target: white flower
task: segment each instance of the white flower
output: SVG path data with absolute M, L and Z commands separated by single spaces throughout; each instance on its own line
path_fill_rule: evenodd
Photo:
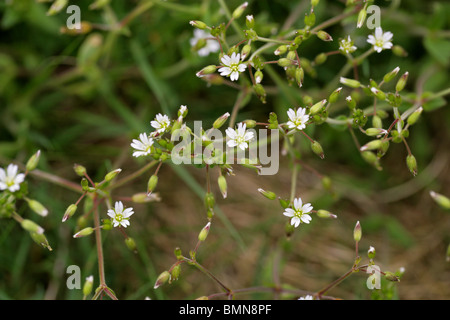
M 25 174 L 21 173 L 17 174 L 18 170 L 18 166 L 13 164 L 9 164 L 6 170 L 6 171 L 2 168 L 0 168 L 0 190 L 5 190 L 7 189 L 12 192 L 18 191 L 20 188 L 20 183 L 22 183 L 23 182 L 25 178 Z
M 239 73 L 244 72 L 247 66 L 247 65 L 241 62 L 240 59 L 240 54 L 238 53 L 233 52 L 231 56 L 231 57 L 227 55 L 224 55 L 221 60 L 223 65 L 218 71 L 219 71 L 221 76 L 229 76 L 232 81 L 238 80 L 239 76 Z
M 216 52 L 220 49 L 220 46 L 217 40 L 212 39 L 208 39 L 208 38 L 212 38 L 212 35 L 201 29 L 194 29 L 194 37 L 190 39 L 190 45 L 193 47 L 197 44 L 199 40 L 204 39 L 206 39 L 206 44 L 201 48 L 197 51 L 198 55 L 201 56 L 207 56 L 211 53 Z
M 383 32 L 381 27 L 377 27 L 375 30 L 375 35 L 369 35 L 367 41 L 368 43 L 372 44 L 375 50 L 379 53 L 384 49 L 391 49 L 393 45 L 391 41 L 393 37 L 393 33 L 389 32 Z
M 309 119 L 309 115 L 306 115 L 306 109 L 304 108 L 298 108 L 296 112 L 291 108 L 290 108 L 287 113 L 289 118 L 289 120 L 287 123 L 289 129 L 291 129 L 295 128 L 299 130 L 303 130 L 306 126 L 306 124 Z
M 314 296 L 308 295 L 304 296 L 306 297 L 301 297 L 297 300 L 314 300 L 313 297 Z
M 288 217 L 291 217 L 291 225 L 294 225 L 296 228 L 301 222 L 309 224 L 312 218 L 309 214 L 312 210 L 313 208 L 310 203 L 307 203 L 303 205 L 302 200 L 301 198 L 295 198 L 294 200 L 294 204 L 293 208 L 286 208 L 283 214 Z
M 132 140 L 131 147 L 132 147 L 136 150 L 133 154 L 134 157 L 146 156 L 146 155 L 150 154 L 151 150 L 151 146 L 152 146 L 154 142 L 152 138 L 150 138 L 146 133 L 142 133 L 138 136 L 140 140 L 134 139 Z
M 343 39 L 339 41 L 339 50 L 345 53 L 350 53 L 354 52 L 357 48 L 357 47 L 353 45 L 353 41 L 352 41 L 350 36 L 348 36 L 347 39 Z
M 126 228 L 129 224 L 130 226 L 129 218 L 134 212 L 133 213 L 133 208 L 127 208 L 124 210 L 123 204 L 121 201 L 117 201 L 116 200 L 114 209 L 109 209 L 107 213 L 109 215 L 108 216 L 112 218 L 113 226 L 116 227 L 120 225 Z
M 245 150 L 248 146 L 248 142 L 253 139 L 255 133 L 251 132 L 247 132 L 246 129 L 246 124 L 244 123 L 239 123 L 237 129 L 234 129 L 230 128 L 226 129 L 226 133 L 230 140 L 228 140 L 227 144 L 229 147 L 233 147 L 238 146 L 240 149 Z
M 170 125 L 170 120 L 167 115 L 162 115 L 160 112 L 158 115 L 157 113 L 155 120 L 151 121 L 151 126 L 156 129 L 156 130 L 158 133 L 162 133 L 166 131 Z

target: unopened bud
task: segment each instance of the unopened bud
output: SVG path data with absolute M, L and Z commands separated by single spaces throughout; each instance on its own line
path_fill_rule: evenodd
M 170 284 L 173 280 L 174 281 L 178 280 L 179 277 L 181 272 L 181 264 L 177 264 L 172 268 L 171 272 L 171 276 L 169 282 Z
M 149 195 L 145 192 L 140 192 L 142 193 L 139 193 L 132 195 L 132 201 L 136 203 L 145 203 L 155 201 L 159 201 L 161 200 L 158 193 L 153 193 Z
M 41 234 L 34 232 L 30 232 L 30 234 L 33 240 L 39 245 L 43 247 L 48 249 L 49 251 L 53 251 L 52 250 L 46 237 L 42 232 Z
M 251 45 L 247 44 L 245 45 L 244 45 L 241 51 L 241 59 L 244 60 L 248 55 L 251 51 Z
M 358 80 L 346 78 L 344 77 L 340 77 L 340 82 L 345 85 L 354 88 L 358 88 L 362 85 L 361 84 Z
M 371 91 L 377 98 L 381 100 L 385 100 L 386 98 L 386 94 L 382 91 L 374 87 L 371 87 Z
M 259 192 L 264 196 L 269 199 L 272 200 L 276 199 L 276 197 L 277 197 L 275 193 L 270 191 L 267 191 L 261 188 L 258 188 L 258 192 Z
M 286 53 L 287 51 L 287 46 L 285 45 L 280 45 L 274 52 L 275 55 L 282 55 Z
M 402 57 L 406 57 L 408 54 L 404 48 L 398 45 L 394 45 L 392 48 L 392 52 L 396 55 Z
M 352 110 L 356 108 L 356 103 L 354 99 L 350 96 L 347 96 L 346 99 L 345 99 L 350 110 Z
M 382 140 L 372 140 L 360 148 L 360 152 L 361 151 L 375 150 L 380 148 L 382 144 Z
M 189 22 L 192 26 L 199 29 L 203 29 L 207 28 L 207 26 L 204 22 L 197 20 L 193 20 Z
M 158 176 L 154 174 L 154 175 L 151 176 L 148 182 L 147 191 L 147 195 L 149 195 L 153 192 L 156 187 L 158 183 Z
M 377 155 L 370 151 L 362 151 L 361 154 L 362 158 L 368 163 L 375 167 L 377 170 L 381 170 L 381 169 Z
M 20 223 L 23 229 L 24 229 L 32 233 L 42 234 L 44 233 L 44 229 L 37 224 L 31 220 L 27 219 L 23 219 Z
M 128 237 L 125 239 L 125 243 L 128 249 L 133 252 L 136 253 L 137 251 L 137 247 L 135 242 L 133 238 L 132 237 Z
M 287 58 L 280 58 L 278 61 L 278 65 L 282 67 L 287 67 L 292 65 L 295 64 L 295 61 Z
M 197 78 L 198 77 L 201 77 L 205 75 L 214 73 L 216 71 L 217 67 L 214 65 L 210 65 L 205 67 L 196 73 Z
M 342 89 L 342 87 L 340 87 L 338 88 L 331 93 L 328 99 L 329 102 L 332 103 L 336 102 Z
M 201 231 L 198 236 L 198 240 L 201 241 L 205 241 L 208 235 L 210 228 L 211 223 L 209 221 L 206 225 Z
M 213 126 L 213 128 L 218 129 L 223 126 L 223 125 L 227 120 L 230 116 L 231 115 L 227 112 L 214 121 Z
M 436 203 L 444 209 L 449 210 L 450 208 L 450 198 L 447 197 L 441 194 L 434 192 L 435 191 L 430 191 L 430 195 Z
M 34 170 L 37 166 L 39 162 L 40 154 L 41 153 L 39 149 L 35 154 L 31 156 L 29 160 L 27 161 L 26 166 L 26 171 L 28 171 L 29 172 Z
M 374 259 L 375 255 L 376 251 L 375 253 L 375 248 L 371 246 L 370 247 L 368 251 L 368 255 L 369 259 L 372 259 L 370 260 Z
M 313 115 L 322 111 L 323 109 L 323 108 L 327 102 L 326 98 L 314 104 L 310 109 L 310 114 Z
M 409 154 L 406 159 L 407 166 L 411 173 L 415 176 L 417 175 L 417 162 L 415 156 L 411 154 Z
M 251 29 L 254 28 L 255 22 L 253 15 L 247 15 L 246 18 L 246 24 L 247 28 Z
M 397 67 L 396 68 L 392 70 L 392 71 L 388 73 L 384 76 L 383 81 L 387 83 L 388 82 L 392 80 L 398 73 L 400 69 L 401 68 Z
M 27 201 L 29 208 L 39 215 L 44 217 L 47 216 L 48 212 L 48 210 L 39 202 L 35 200 L 26 198 L 24 199 Z
M 364 6 L 360 11 L 358 15 L 357 22 L 357 28 L 361 28 L 365 21 L 367 16 L 366 6 Z
M 400 280 L 398 276 L 391 272 L 386 271 L 385 274 L 385 276 L 386 280 L 395 282 L 399 282 Z
M 317 212 L 317 216 L 321 218 L 337 218 L 337 216 L 333 214 L 326 210 L 320 209 Z
M 326 32 L 322 30 L 320 31 L 318 31 L 316 35 L 317 35 L 318 38 L 324 41 L 331 41 L 333 40 L 331 36 L 331 35 Z
M 304 69 L 300 67 L 297 67 L 295 71 L 295 78 L 297 83 L 299 87 L 303 87 L 302 86 L 304 79 Z
M 235 9 L 232 14 L 232 18 L 235 19 L 239 18 L 243 13 L 247 7 L 248 6 L 248 2 L 244 2 L 244 3 Z
M 68 0 L 55 0 L 47 12 L 47 15 L 50 16 L 54 15 L 58 13 L 66 7 L 68 3 Z
M 84 176 L 86 173 L 86 169 L 85 167 L 81 165 L 75 164 L 74 166 L 74 170 L 77 175 L 80 176 Z
M 324 154 L 323 149 L 320 143 L 316 141 L 315 141 L 311 143 L 311 147 L 312 151 L 322 159 L 324 159 Z
M 355 241 L 355 242 L 359 242 L 361 239 L 362 235 L 362 231 L 361 226 L 359 221 L 357 221 L 357 222 L 354 229 L 353 233 L 353 237 Z
M 91 274 L 91 276 L 87 277 L 83 286 L 83 294 L 86 298 L 92 291 L 93 287 L 93 282 L 94 278 Z
M 412 125 L 416 123 L 420 116 L 423 110 L 423 107 L 420 107 L 408 117 L 407 122 L 410 125 Z
M 254 75 L 256 85 L 257 84 L 258 84 L 262 82 L 263 78 L 263 73 L 259 70 L 257 70 Z
M 409 74 L 409 72 L 405 72 L 400 78 L 397 83 L 395 88 L 397 93 L 403 90 L 406 84 Z
M 91 227 L 87 227 L 74 234 L 73 236 L 74 238 L 78 238 L 87 236 L 93 233 L 94 229 Z
M 176 247 L 174 251 L 174 254 L 177 259 L 178 260 L 182 260 L 183 258 L 182 252 L 180 248 L 178 247 Z
M 227 197 L 227 183 L 226 178 L 222 175 L 221 174 L 218 178 L 218 185 L 221 193 L 224 199 L 225 198 Z
M 314 62 L 318 65 L 325 63 L 328 57 L 325 53 L 321 53 L 319 54 L 315 57 Z
M 155 283 L 154 288 L 155 289 L 156 289 L 167 282 L 169 280 L 171 276 L 169 272 L 167 271 L 163 271 L 158 277 Z
M 382 134 L 386 134 L 387 132 L 387 130 L 380 128 L 369 128 L 365 130 L 365 134 L 369 136 L 377 136 Z
M 214 196 L 211 192 L 207 192 L 205 195 L 204 202 L 205 202 L 205 206 L 207 209 L 211 209 L 214 208 L 215 204 L 215 200 Z
M 119 169 L 114 170 L 106 174 L 104 179 L 106 182 L 110 181 L 116 177 L 116 176 L 123 170 L 119 168 Z
M 253 86 L 253 88 L 254 90 L 259 99 L 264 103 L 266 102 L 266 92 L 264 88 L 261 84 L 258 83 Z

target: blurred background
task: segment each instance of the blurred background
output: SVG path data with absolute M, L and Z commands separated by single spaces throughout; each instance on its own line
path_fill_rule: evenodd
M 201 57 L 191 48 L 190 39 L 194 36 L 189 20 L 201 20 L 213 26 L 228 21 L 222 1 L 112 1 L 102 9 L 90 9 L 91 1 L 68 1 L 81 7 L 81 20 L 93 23 L 93 31 L 75 36 L 60 31 L 69 16 L 64 10 L 51 16 L 46 15 L 52 2 L 28 0 L 0 2 L 0 166 L 5 167 L 9 162 L 23 163 L 38 150 L 42 152 L 39 169 L 78 183 L 73 167 L 75 163 L 85 166 L 92 177 L 101 180 L 107 171 L 121 167 L 125 176 L 144 166 L 145 160 L 132 158 L 130 143 L 140 132 L 151 131 L 150 122 L 159 111 L 174 118 L 180 105 L 187 105 L 189 110 L 187 121 L 202 120 L 206 127 L 221 115 L 232 110 L 238 90 L 222 85 L 209 85 L 194 74 L 206 65 L 218 63 L 217 54 Z M 353 227 L 360 220 L 363 235 L 359 248 L 364 262 L 369 245 L 376 248 L 376 262 L 384 272 L 406 268 L 400 283 L 382 283 L 382 290 L 374 295 L 366 286 L 367 274 L 354 274 L 327 294 L 344 299 L 450 299 L 450 265 L 445 258 L 450 239 L 450 215 L 434 203 L 429 194 L 430 189 L 450 196 L 449 146 L 450 142 L 448 97 L 444 96 L 426 103 L 420 121 L 411 128 L 408 143 L 418 162 L 419 174 L 414 178 L 405 166 L 406 150 L 403 144 L 393 144 L 381 161 L 382 171 L 376 170 L 362 159 L 347 129 L 325 124 L 309 127 L 307 132 L 320 142 L 325 152 L 324 161 L 312 154 L 307 140 L 301 150 L 303 165 L 297 181 L 297 195 L 319 208 L 333 212 L 339 219 L 313 219 L 310 225 L 300 225 L 289 240 L 284 236 L 286 219 L 278 202 L 263 198 L 256 190 L 261 187 L 289 198 L 291 171 L 287 160 L 282 157 L 278 175 L 260 177 L 252 170 L 235 166 L 235 175 L 228 178 L 228 198 L 222 199 L 216 184 L 212 185 L 218 207 L 207 241 L 200 247 L 197 257 L 200 263 L 232 289 L 280 284 L 307 292 L 318 291 L 349 270 L 354 262 Z M 154 291 L 153 286 L 158 275 L 176 262 L 172 251 L 179 246 L 185 255 L 195 246 L 198 233 L 207 222 L 202 197 L 205 191 L 205 171 L 191 166 L 162 165 L 157 191 L 162 201 L 143 204 L 131 204 L 136 212 L 127 233 L 137 241 L 138 253 L 129 252 L 118 230 L 105 231 L 104 250 L 107 283 L 121 299 L 189 299 L 220 292 L 219 286 L 193 267 L 183 264 L 180 280 Z M 65 208 L 79 198 L 77 193 L 30 175 L 28 179 L 30 195 L 45 205 L 51 213 L 45 218 L 34 215 L 23 203 L 18 212 L 43 226 L 53 251 L 42 250 L 13 219 L 0 219 L 0 299 L 81 299 L 82 291 L 66 289 L 67 265 L 80 265 L 83 279 L 92 274 L 98 282 L 94 237 L 72 239 L 77 219 L 61 223 Z M 417 93 L 438 92 L 448 88 L 450 57 L 449 27 L 450 5 L 445 1 L 409 1 L 375 1 L 381 8 L 381 26 L 394 34 L 393 43 L 403 47 L 408 55 L 399 57 L 388 50 L 370 56 L 359 68 L 361 82 L 380 81 L 385 74 L 398 66 L 410 75 L 403 96 L 412 98 Z M 284 122 L 288 108 L 302 106 L 302 97 L 309 94 L 315 101 L 327 97 L 339 84 L 330 83 L 346 62 L 342 55 L 331 55 L 324 64 L 315 67 L 315 74 L 306 74 L 303 88 L 288 86 L 281 68 L 274 66 L 265 76 L 263 83 L 268 93 L 265 105 L 254 94 L 238 113 L 237 121 L 248 119 L 267 122 L 269 113 L 275 111 Z M 245 14 L 254 14 L 258 35 L 269 38 L 287 25 L 291 30 L 304 27 L 303 17 L 310 9 L 310 1 L 252 1 L 238 22 L 245 29 Z M 338 50 L 338 40 L 351 33 L 360 54 L 369 48 L 366 39 L 373 31 L 366 28 L 356 29 L 356 14 L 325 29 L 335 40 L 327 43 L 312 37 L 301 46 L 300 55 L 311 60 L 320 53 Z M 345 12 L 345 1 L 321 1 L 315 10 L 317 24 Z M 151 172 L 115 190 L 113 197 L 128 196 L 144 191 Z M 235 297 L 253 299 L 272 299 L 274 295 L 256 292 Z M 331 117 L 347 114 L 344 100 L 347 90 Z M 331 177 L 332 191 L 324 190 L 320 176 Z M 236 43 L 242 39 L 230 27 L 228 41 Z M 361 145 L 370 139 L 358 131 L 354 131 Z M 230 11 L 240 5 L 240 1 L 225 1 Z M 393 120 L 391 113 L 382 123 L 386 128 Z M 121 30 L 109 30 L 119 22 L 125 24 Z M 299 292 L 281 298 L 297 299 Z M 363 101 L 364 107 L 370 107 L 371 100 Z M 268 51 L 267 60 L 276 58 Z

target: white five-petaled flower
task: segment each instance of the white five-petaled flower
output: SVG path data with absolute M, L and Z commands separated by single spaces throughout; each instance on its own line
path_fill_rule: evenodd
M 114 227 L 121 226 L 126 227 L 130 225 L 129 218 L 134 212 L 132 207 L 124 209 L 123 203 L 120 201 L 116 201 L 115 204 L 114 209 L 109 209 L 107 213 L 109 215 L 108 216 L 112 218 L 112 222 Z
M 345 39 L 343 39 L 339 41 L 339 50 L 345 53 L 350 53 L 354 52 L 357 48 L 358 47 L 354 46 L 353 41 L 352 41 L 350 36 L 349 36 Z
M 191 47 L 195 47 L 199 40 L 205 39 L 205 45 L 198 50 L 197 52 L 199 56 L 207 56 L 211 53 L 217 52 L 220 48 L 220 46 L 217 40 L 211 39 L 213 38 L 211 34 L 201 29 L 194 29 L 194 37 L 190 39 L 190 43 Z
M 242 63 L 240 59 L 241 59 L 240 54 L 238 53 L 233 52 L 231 56 L 231 57 L 227 55 L 224 55 L 221 60 L 223 65 L 218 71 L 219 71 L 221 76 L 229 76 L 231 81 L 233 81 L 238 80 L 239 76 L 239 73 L 244 72 L 247 66 L 246 64 Z
M 241 150 L 245 150 L 248 146 L 248 142 L 253 139 L 254 135 L 254 133 L 246 130 L 246 124 L 244 123 L 239 123 L 237 129 L 230 128 L 226 129 L 226 133 L 230 140 L 227 141 L 227 146 L 232 147 L 238 146 Z
M 156 130 L 158 133 L 162 133 L 166 131 L 170 125 L 170 120 L 167 115 L 162 115 L 160 112 L 158 115 L 157 113 L 155 120 L 151 121 L 151 126 L 156 129 Z
M 149 137 L 146 133 L 142 133 L 138 136 L 140 140 L 134 139 L 132 140 L 131 147 L 132 147 L 137 151 L 133 152 L 133 156 L 136 157 L 145 156 L 151 153 L 151 147 L 154 143 L 153 139 Z
M 302 130 L 306 127 L 306 123 L 307 123 L 309 119 L 309 115 L 306 115 L 306 110 L 307 109 L 299 107 L 296 112 L 294 109 L 290 108 L 287 112 L 289 119 L 287 123 L 289 129 L 294 129 Z
M 368 43 L 372 44 L 374 49 L 379 53 L 383 50 L 386 49 L 391 49 L 393 45 L 391 41 L 393 37 L 393 33 L 388 31 L 383 33 L 383 31 L 381 27 L 377 27 L 375 30 L 375 34 L 373 35 L 369 35 L 367 41 Z
M 4 168 L 0 168 L 0 190 L 5 190 L 7 189 L 12 192 L 18 191 L 20 188 L 20 183 L 22 183 L 23 182 L 25 178 L 25 174 L 21 173 L 18 174 L 18 166 L 13 164 L 9 164 L 5 172 Z
M 295 198 L 293 208 L 286 208 L 283 214 L 286 216 L 291 218 L 291 225 L 293 225 L 297 228 L 300 223 L 305 223 L 309 224 L 312 218 L 309 214 L 311 212 L 313 208 L 310 203 L 307 203 L 303 205 L 302 200 L 301 198 Z

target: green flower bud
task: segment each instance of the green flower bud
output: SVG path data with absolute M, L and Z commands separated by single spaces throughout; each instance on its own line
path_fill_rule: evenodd
M 357 28 L 361 28 L 365 21 L 367 16 L 367 12 L 366 9 L 367 5 L 365 5 L 360 11 L 358 14 L 357 23 Z
M 319 1 L 320 0 L 311 0 L 311 7 L 313 7 L 313 8 L 318 5 Z
M 400 78 L 397 83 L 395 88 L 397 93 L 403 90 L 406 84 L 409 74 L 409 72 L 405 72 Z
M 218 184 L 220 191 L 222 194 L 223 198 L 226 198 L 227 196 L 227 182 L 225 176 L 221 175 L 218 178 Z
M 277 197 L 275 193 L 270 191 L 267 191 L 261 188 L 258 188 L 258 192 L 259 192 L 264 196 L 269 199 L 272 200 L 276 199 L 276 197 Z
M 381 100 L 385 100 L 386 98 L 386 94 L 382 91 L 374 87 L 371 87 L 371 91 L 377 98 Z
M 197 78 L 198 77 L 201 77 L 205 75 L 214 73 L 217 69 L 218 68 L 214 65 L 208 65 L 196 73 Z
M 420 116 L 423 110 L 423 107 L 420 107 L 408 117 L 407 122 L 410 125 L 412 125 L 416 123 Z
M 213 124 L 213 128 L 218 129 L 223 126 L 223 125 L 227 120 L 229 118 L 230 114 L 228 112 L 221 116 L 217 119 L 215 121 Z
M 308 15 L 305 15 L 304 22 L 307 27 L 311 27 L 315 25 L 315 21 L 316 19 L 314 12 L 312 12 Z
M 169 272 L 167 271 L 163 271 L 158 277 L 155 283 L 154 288 L 155 289 L 156 289 L 167 282 L 169 280 L 171 276 Z
M 347 106 L 348 106 L 350 110 L 354 110 L 356 107 L 356 103 L 354 99 L 350 96 L 347 96 L 346 98 Z
M 128 249 L 133 252 L 136 253 L 137 251 L 137 247 L 135 242 L 133 238 L 132 237 L 128 237 L 125 239 L 125 243 Z
M 380 148 L 382 144 L 382 140 L 372 140 L 360 148 L 360 152 L 361 151 L 375 150 Z
M 147 191 L 147 195 L 149 195 L 153 192 L 156 187 L 158 183 L 158 176 L 155 174 L 151 176 L 148 182 Z
M 377 116 L 379 115 L 374 115 L 372 119 L 372 123 L 373 127 L 377 129 L 381 129 L 382 127 L 382 121 L 381 117 Z
M 81 165 L 75 164 L 74 166 L 74 170 L 77 175 L 83 177 L 86 173 L 86 169 L 85 167 Z
M 178 247 L 176 247 L 174 251 L 174 254 L 177 259 L 178 260 L 182 260 L 183 258 L 181 249 Z
M 289 207 L 290 205 L 290 201 L 286 199 L 279 198 L 279 202 L 281 206 L 285 209 Z
M 169 283 L 170 283 L 179 279 L 179 276 L 181 272 L 181 264 L 176 264 L 172 269 L 171 274 L 171 278 L 170 276 Z
M 86 297 L 92 292 L 93 286 L 93 281 L 94 279 L 92 275 L 88 277 L 87 277 L 83 286 L 82 292 L 83 290 L 83 296 Z
M 406 57 L 408 54 L 404 48 L 398 45 L 394 45 L 392 48 L 392 52 L 396 55 L 402 57 Z
M 331 35 L 326 32 L 322 30 L 320 31 L 318 31 L 316 35 L 317 35 L 318 38 L 324 41 L 333 41 L 332 37 L 331 36 Z
M 447 197 L 441 194 L 437 193 L 433 191 L 430 191 L 430 195 L 436 203 L 444 209 L 449 210 L 450 210 L 450 198 Z
M 326 176 L 324 176 L 323 178 L 322 176 L 321 183 L 322 181 L 322 186 L 323 186 L 325 190 L 330 190 L 331 188 L 332 181 L 331 181 L 330 177 Z
M 48 212 L 48 210 L 39 202 L 35 200 L 26 198 L 24 199 L 27 201 L 29 208 L 39 215 L 44 217 L 47 216 Z
M 315 141 L 311 143 L 311 148 L 315 154 L 319 156 L 322 159 L 324 159 L 324 153 L 322 147 L 319 142 Z
M 328 99 L 329 102 L 332 103 L 336 102 L 342 89 L 342 87 L 340 87 L 338 88 L 331 93 Z
M 74 238 L 78 238 L 87 236 L 93 233 L 94 229 L 91 227 L 87 227 L 83 229 L 78 232 L 74 235 L 73 236 Z
M 295 61 L 287 58 L 280 58 L 278 61 L 278 65 L 282 67 L 287 67 L 292 65 L 295 64 Z
M 323 109 L 323 108 L 327 102 L 326 98 L 314 104 L 310 109 L 310 114 L 313 115 L 318 113 L 324 110 Z
M 318 65 L 325 63 L 326 59 L 327 61 L 327 55 L 325 53 L 321 53 L 319 54 L 315 57 L 314 62 Z
M 295 69 L 295 78 L 297 83 L 299 87 L 302 87 L 303 82 L 304 78 L 304 72 L 303 68 L 299 67 Z
M 232 14 L 232 18 L 235 19 L 239 18 L 243 13 L 247 7 L 248 6 L 248 2 L 244 2 L 244 3 L 235 9 Z
M 58 13 L 66 7 L 68 3 L 68 0 L 55 0 L 47 12 L 47 16 L 50 16 L 54 15 Z
M 111 230 L 113 228 L 112 223 L 110 219 L 102 219 L 102 229 L 105 230 Z
M 115 178 L 115 177 L 123 170 L 119 168 L 119 169 L 114 170 L 106 174 L 104 179 L 107 183 L 108 182 Z
M 40 150 L 38 150 L 34 155 L 30 157 L 26 164 L 26 171 L 29 172 L 34 170 L 37 166 L 39 162 L 40 154 Z
M 380 128 L 376 127 L 378 128 L 369 128 L 365 130 L 365 134 L 369 136 L 377 136 L 382 134 L 386 134 L 387 132 L 387 130 Z M 377 149 L 376 147 L 375 149 Z
M 415 157 L 411 154 L 409 154 L 406 159 L 407 166 L 411 173 L 415 176 L 417 175 L 417 162 Z
M 207 25 L 203 22 L 198 20 L 194 20 L 189 22 L 193 27 L 200 29 L 206 29 L 207 27 Z
M 392 70 L 392 71 L 388 73 L 384 76 L 383 81 L 386 83 L 391 81 L 398 73 L 400 69 L 401 68 L 397 67 L 396 68 Z
M 286 45 L 281 45 L 274 51 L 274 55 L 282 55 L 286 53 L 288 48 Z
M 333 214 L 326 210 L 320 209 L 317 212 L 317 216 L 321 218 L 337 218 L 337 216 Z
M 53 251 L 52 250 L 46 237 L 42 232 L 41 234 L 34 232 L 30 232 L 30 234 L 33 240 L 39 245 L 43 247 L 48 249 L 49 251 Z
M 142 193 L 139 193 L 132 195 L 132 201 L 136 203 L 145 203 L 155 201 L 160 201 L 160 198 L 158 194 L 157 193 L 153 193 L 149 195 L 145 192 L 140 192 Z
M 244 60 L 251 51 L 251 45 L 247 44 L 245 45 L 244 45 L 241 51 L 241 60 Z
M 398 276 L 391 272 L 386 271 L 385 274 L 385 276 L 386 280 L 395 282 L 399 282 L 400 280 Z
M 44 233 L 44 229 L 34 222 L 28 219 L 23 219 L 20 223 L 23 229 L 24 229 L 30 232 L 31 233 L 43 234 Z
M 361 84 L 358 80 L 346 78 L 344 77 L 340 77 L 340 82 L 345 85 L 354 88 L 358 88 L 362 85 Z
M 246 18 L 246 24 L 247 28 L 251 29 L 254 28 L 255 22 L 253 15 L 247 15 Z
M 378 170 L 381 170 L 381 168 L 379 164 L 379 160 L 378 158 L 373 152 L 369 151 L 364 151 L 360 153 L 362 154 L 361 155 L 365 161 L 373 166 Z
M 208 235 L 210 228 L 211 223 L 209 221 L 206 225 L 201 231 L 198 236 L 198 240 L 203 242 L 204 241 L 205 241 Z
M 362 229 L 359 221 L 357 221 L 357 222 L 354 229 L 353 233 L 353 237 L 355 242 L 359 242 L 361 240 L 362 236 Z
M 369 259 L 373 260 L 375 256 L 375 248 L 371 246 L 370 247 L 368 251 L 368 255 Z
M 214 208 L 215 204 L 215 200 L 214 196 L 211 192 L 207 192 L 204 197 L 205 207 L 208 209 L 210 209 Z
M 261 101 L 261 102 L 266 103 L 266 92 L 264 88 L 261 84 L 255 84 L 253 87 L 254 90 L 256 94 Z

